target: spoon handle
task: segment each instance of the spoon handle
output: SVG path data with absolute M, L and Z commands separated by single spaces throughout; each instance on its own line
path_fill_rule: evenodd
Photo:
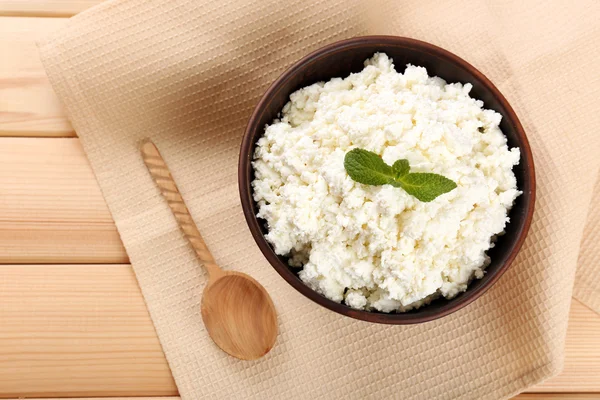
M 143 160 L 150 174 L 166 200 L 179 226 L 190 243 L 198 258 L 204 266 L 209 274 L 210 278 L 214 279 L 223 274 L 223 271 L 217 266 L 213 257 L 203 239 L 190 213 L 168 168 L 157 147 L 151 140 L 147 139 L 142 145 L 141 150 Z

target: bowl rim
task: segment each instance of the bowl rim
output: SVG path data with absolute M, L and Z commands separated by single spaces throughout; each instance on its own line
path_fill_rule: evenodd
M 400 36 L 378 35 L 352 37 L 326 45 L 306 55 L 289 67 L 270 85 L 255 107 L 245 129 L 240 149 L 238 168 L 238 185 L 243 212 L 252 236 L 265 258 L 284 280 L 303 295 L 318 304 L 334 312 L 356 319 L 374 323 L 402 325 L 416 324 L 438 319 L 462 309 L 480 297 L 499 280 L 513 262 L 524 242 L 530 227 L 535 207 L 536 185 L 534 162 L 530 145 L 524 130 L 515 112 L 503 95 L 489 79 L 471 64 L 454 54 L 442 48 L 420 40 Z M 251 162 L 254 146 L 251 133 L 257 129 L 256 125 L 266 111 L 266 105 L 274 95 L 284 88 L 284 83 L 293 77 L 297 72 L 324 56 L 362 46 L 366 43 L 373 45 L 393 45 L 416 49 L 435 57 L 445 59 L 468 71 L 480 81 L 483 85 L 498 101 L 506 111 L 502 116 L 511 122 L 520 141 L 521 162 L 528 159 L 529 163 L 525 167 L 525 176 L 529 179 L 530 189 L 525 198 L 526 213 L 524 223 L 517 239 L 505 262 L 499 266 L 494 275 L 481 286 L 472 290 L 467 289 L 461 297 L 450 300 L 447 307 L 429 315 L 422 315 L 418 313 L 381 313 L 354 309 L 344 304 L 335 302 L 318 293 L 302 282 L 277 256 L 262 234 L 258 219 L 253 212 L 253 199 L 250 178 Z

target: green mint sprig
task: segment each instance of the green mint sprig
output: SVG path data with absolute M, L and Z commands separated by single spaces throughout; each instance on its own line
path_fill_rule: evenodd
M 424 202 L 429 202 L 443 194 L 449 192 L 457 187 L 456 183 L 444 176 L 432 173 L 410 173 L 410 166 L 408 160 L 404 159 L 397 160 L 391 167 L 385 163 L 380 156 L 375 153 L 363 149 L 357 148 L 346 153 L 344 163 L 345 169 L 351 178 L 355 181 L 363 184 L 376 186 L 388 184 L 401 188 L 411 195 Z

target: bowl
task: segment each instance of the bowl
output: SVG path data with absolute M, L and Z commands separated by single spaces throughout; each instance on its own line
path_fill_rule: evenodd
M 389 36 L 367 36 L 348 39 L 331 44 L 317 50 L 304 57 L 284 72 L 268 89 L 259 102 L 249 120 L 241 145 L 238 176 L 242 208 L 251 233 L 263 254 L 276 271 L 295 289 L 321 306 L 345 316 L 374 323 L 395 324 L 410 324 L 426 322 L 446 316 L 466 306 L 484 294 L 501 276 L 509 267 L 523 244 L 532 219 L 535 199 L 535 176 L 532 154 L 526 135 L 517 116 L 503 95 L 481 72 L 459 57 L 443 49 L 428 43 L 409 38 Z M 251 181 L 255 178 L 251 162 L 256 142 L 264 133 L 265 126 L 275 119 L 294 91 L 319 81 L 326 81 L 334 77 L 345 77 L 364 68 L 363 62 L 377 52 L 384 52 L 391 57 L 399 70 L 409 63 L 426 68 L 430 76 L 436 75 L 450 82 L 472 83 L 473 87 L 469 95 L 483 101 L 485 108 L 499 112 L 503 117 L 500 127 L 507 138 L 509 147 L 520 147 L 521 163 L 513 168 L 517 181 L 518 189 L 524 192 L 517 199 L 509 214 L 510 220 L 503 235 L 499 237 L 494 247 L 488 251 L 491 262 L 482 279 L 474 279 L 465 291 L 452 299 L 438 298 L 428 305 L 403 313 L 386 313 L 358 310 L 331 300 L 312 290 L 301 281 L 297 274 L 298 269 L 289 266 L 286 258 L 276 254 L 265 238 L 267 224 L 256 217 L 258 210 L 252 195 Z

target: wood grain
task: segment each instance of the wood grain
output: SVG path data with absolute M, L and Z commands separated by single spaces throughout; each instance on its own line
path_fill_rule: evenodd
M 139 396 L 177 395 L 176 389 L 132 270 L 129 265 L 22 265 L 18 266 L 2 265 L 0 269 L 0 370 L 0 396 L 4 397 Z
M 127 263 L 128 258 L 108 209 L 78 139 L 0 138 L 0 263 Z
M 0 378 L 0 397 L 71 396 L 140 396 L 177 395 L 176 389 L 132 270 L 129 265 L 0 265 Z M 566 349 L 567 358 L 564 373 L 531 390 L 536 391 L 572 392 L 576 387 L 578 391 L 600 392 L 600 317 L 575 300 L 572 306 Z
M 116 397 L 110 396 L 112 397 L 94 397 L 76 398 L 72 397 L 66 398 L 62 398 L 52 397 L 53 400 L 178 400 L 182 399 L 178 396 L 170 396 L 166 397 L 162 396 L 142 397 Z M 26 400 L 48 400 L 48 398 L 29 398 Z M 8 399 L 6 400 L 20 400 L 22 399 Z
M 66 19 L 44 18 L 28 18 L 0 17 L 0 136 L 53 136 L 57 137 L 76 136 L 65 115 L 63 108 L 50 85 L 38 55 L 35 41 L 65 24 Z
M 102 2 L 104 0 L 0 0 L 0 16 L 16 16 L 39 17 L 70 17 L 93 6 Z
M 197 257 L 209 274 L 211 282 L 218 279 L 225 274 L 216 263 L 214 258 L 210 251 L 197 227 L 171 174 L 167 165 L 155 144 L 148 139 L 142 146 L 141 153 L 144 162 L 151 176 L 171 210 L 180 228 L 196 254 Z

